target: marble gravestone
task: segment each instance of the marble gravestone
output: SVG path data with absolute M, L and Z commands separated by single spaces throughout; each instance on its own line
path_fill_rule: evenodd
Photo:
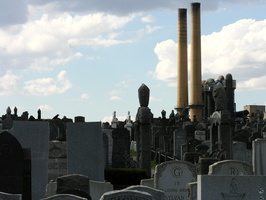
M 100 181 L 104 181 L 104 172 L 105 162 L 104 157 L 103 138 L 103 134 L 101 126 L 101 122 L 79 122 L 77 123 L 67 123 L 66 135 L 67 141 L 67 156 L 68 170 L 68 174 L 82 174 L 89 177 L 90 180 Z
M 265 188 L 266 182 L 266 176 L 224 176 L 226 175 L 220 176 L 198 175 L 197 182 L 198 180 L 197 195 L 197 200 L 201 200 L 218 199 L 225 200 L 229 199 L 236 200 L 254 200 L 256 199 L 261 200 L 266 199 L 266 192 Z
M 137 191 L 133 190 L 115 190 L 117 191 L 113 191 L 105 193 L 104 193 L 100 199 L 101 200 L 135 200 L 154 200 L 151 194 L 150 194 L 146 192 Z
M 48 167 L 49 145 L 49 123 L 42 121 L 13 121 L 13 134 L 21 144 L 22 148 L 31 148 L 31 170 L 32 200 L 37 200 L 45 197 L 45 189 L 48 182 Z
M 196 181 L 196 166 L 188 162 L 182 161 L 169 161 L 160 164 L 156 166 L 155 170 L 154 179 L 154 188 L 164 191 L 166 199 L 168 200 L 177 199 L 185 199 L 187 195 L 187 191 L 186 187 L 187 183 L 194 182 Z
M 242 175 L 253 175 L 253 166 L 249 163 L 241 161 L 233 160 L 223 160 L 225 161 L 220 161 L 213 164 L 209 166 L 209 175 L 231 175 L 235 176 Z

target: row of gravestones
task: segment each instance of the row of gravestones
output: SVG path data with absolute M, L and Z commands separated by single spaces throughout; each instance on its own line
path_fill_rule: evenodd
M 61 141 L 49 142 L 49 122 L 41 121 L 14 121 L 12 130 L 7 131 L 3 130 L 0 135 L 0 191 L 11 193 L 23 194 L 24 199 L 31 200 L 37 200 L 45 197 L 45 188 L 49 180 L 56 178 L 58 176 L 66 174 L 81 174 L 87 176 L 92 180 L 101 182 L 104 181 L 104 169 L 106 165 L 105 156 L 106 148 L 104 148 L 104 136 L 100 122 L 78 123 L 67 123 L 66 131 L 67 143 Z M 112 138 L 117 138 L 113 140 L 118 141 L 117 145 L 113 142 L 113 152 L 119 152 L 124 159 L 125 152 L 118 148 L 121 146 L 124 148 L 128 146 L 128 153 L 130 148 L 130 139 L 127 146 L 122 139 L 118 136 L 123 133 L 124 129 L 121 131 L 113 131 Z M 121 162 L 120 157 L 115 157 L 112 163 L 117 163 Z M 18 183 L 21 186 L 17 187 Z

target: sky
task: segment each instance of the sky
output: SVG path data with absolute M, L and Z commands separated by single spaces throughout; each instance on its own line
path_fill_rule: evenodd
M 26 110 L 37 119 L 37 110 L 41 108 L 42 118 L 47 119 L 59 114 L 59 118 L 67 117 L 72 119 L 76 116 L 84 116 L 86 122 L 97 121 L 107 122 L 111 120 L 115 110 L 117 119 L 123 122 L 127 117 L 129 111 L 133 121 L 139 106 L 138 89 L 143 83 L 150 88 L 150 98 L 149 107 L 155 118 L 161 116 L 161 111 L 165 109 L 167 117 L 176 106 L 177 30 L 178 8 L 187 8 L 188 16 L 188 68 L 190 68 L 190 5 L 192 1 L 186 0 L 78 0 L 13 0 L 0 2 L 0 113 L 5 115 L 8 105 L 12 110 L 17 107 L 19 116 Z M 225 76 L 230 72 L 236 81 L 235 100 L 237 110 L 242 110 L 245 105 L 266 105 L 266 0 L 201 0 L 201 21 L 202 77 L 203 81 L 210 78 L 216 79 L 221 75 Z

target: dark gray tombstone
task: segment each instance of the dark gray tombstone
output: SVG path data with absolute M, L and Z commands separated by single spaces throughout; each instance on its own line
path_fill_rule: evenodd
M 8 132 L 4 131 L 0 133 L 0 191 L 7 193 L 16 194 L 22 194 L 23 192 L 23 165 L 24 167 L 23 160 L 23 150 L 20 144 L 16 138 Z
M 61 141 L 55 140 L 49 142 L 49 154 L 48 173 L 48 181 L 55 180 L 57 177 L 62 176 L 67 174 L 67 156 L 66 143 L 65 141 Z
M 68 175 L 62 176 L 57 178 L 56 183 L 57 181 L 56 194 L 71 194 L 85 198 L 90 199 L 90 181 L 88 177 L 86 176 L 81 175 L 77 174 L 70 174 L 72 175 Z
M 22 195 L 20 194 L 12 194 L 1 192 L 0 193 L 0 199 L 3 200 L 22 200 Z
M 49 146 L 49 123 L 41 121 L 14 121 L 13 126 L 13 134 L 18 140 L 23 148 L 31 148 L 31 170 L 32 200 L 40 199 L 45 197 L 45 190 L 48 180 L 48 168 Z
M 157 165 L 155 169 L 154 180 L 154 188 L 164 191 L 167 200 L 168 199 L 185 199 L 187 195 L 187 191 L 186 187 L 187 183 L 196 181 L 196 166 L 188 162 L 182 161 L 169 161 L 161 164 Z
M 179 160 L 183 159 L 182 158 L 182 154 L 180 153 L 182 153 L 181 148 L 183 143 L 184 145 L 187 141 L 186 138 L 186 134 L 185 130 L 181 127 L 177 127 L 177 128 L 173 133 L 173 144 L 174 142 L 173 146 L 174 152 L 173 152 L 175 157 Z
M 152 195 L 153 199 L 156 200 L 165 200 L 165 196 L 163 191 L 161 190 L 156 189 L 146 186 L 140 185 L 136 185 L 134 186 L 130 186 L 124 189 L 127 190 L 134 190 L 139 191 L 146 192 Z
M 87 200 L 87 198 L 80 197 L 75 195 L 69 194 L 59 194 L 49 197 L 41 199 L 42 200 Z
M 112 152 L 112 167 L 115 168 L 125 168 L 126 160 L 126 156 L 129 155 L 130 155 L 130 133 L 127 129 L 123 128 L 115 128 L 117 129 L 113 129 L 112 134 L 113 143 Z
M 100 199 L 101 200 L 124 200 L 128 199 L 133 200 L 153 200 L 153 198 L 151 194 L 144 192 L 137 191 L 131 190 L 116 190 L 118 191 L 113 191 L 105 193 L 104 193 Z
M 104 181 L 104 169 L 105 165 L 104 158 L 103 139 L 103 135 L 100 122 L 87 122 L 85 123 L 81 122 L 76 123 L 67 123 L 66 135 L 67 139 L 67 144 L 68 174 L 82 174 L 89 177 L 91 180 L 100 181 Z

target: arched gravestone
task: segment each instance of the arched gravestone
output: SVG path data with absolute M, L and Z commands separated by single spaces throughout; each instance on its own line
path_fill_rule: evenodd
M 0 133 L 0 191 L 12 194 L 22 194 L 23 192 L 23 150 L 20 144 L 16 138 L 8 132 L 4 131 Z

